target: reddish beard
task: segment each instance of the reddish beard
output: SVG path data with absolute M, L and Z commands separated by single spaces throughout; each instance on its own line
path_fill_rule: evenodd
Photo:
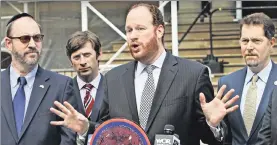
M 155 56 L 155 53 L 157 53 L 158 49 L 157 36 L 155 35 L 149 40 L 150 41 L 145 44 L 139 42 L 135 42 L 141 46 L 138 47 L 141 47 L 139 51 L 140 52 L 134 52 L 131 47 L 129 44 L 129 49 L 133 58 L 138 61 L 142 61 L 143 62 L 148 60 Z

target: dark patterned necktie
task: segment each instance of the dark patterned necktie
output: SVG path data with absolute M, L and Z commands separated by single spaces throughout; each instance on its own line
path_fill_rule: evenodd
M 146 67 L 145 70 L 148 74 L 148 76 L 143 90 L 141 99 L 140 108 L 140 112 L 139 119 L 141 127 L 144 129 L 146 128 L 147 123 L 150 112 L 150 111 L 152 104 L 153 99 L 155 92 L 155 87 L 154 82 L 153 71 L 155 68 L 155 66 L 151 65 L 150 65 Z

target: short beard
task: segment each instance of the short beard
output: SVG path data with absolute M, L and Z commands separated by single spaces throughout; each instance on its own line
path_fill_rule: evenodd
M 147 64 L 150 62 L 146 62 L 149 60 L 147 59 L 151 59 L 155 53 L 154 51 L 158 51 L 158 48 L 157 37 L 155 34 L 151 39 L 150 37 L 150 41 L 144 45 L 143 43 L 141 47 L 143 47 L 144 50 L 148 50 L 146 49 L 151 50 L 147 52 L 149 53 L 144 56 L 140 58 L 138 58 L 134 55 L 133 55 L 132 51 L 131 54 L 132 56 L 135 60 L 140 61 Z
M 14 59 L 15 59 L 21 64 L 25 66 L 33 66 L 37 64 L 39 60 L 40 56 L 39 52 L 37 50 L 33 50 L 33 52 L 37 53 L 38 56 L 37 57 L 30 60 L 28 60 L 24 57 L 28 54 L 26 52 L 22 55 L 16 51 L 13 51 L 11 52 L 14 57 Z
M 252 67 L 256 67 L 260 64 L 258 62 L 254 60 L 249 60 L 251 61 L 246 61 L 247 66 Z

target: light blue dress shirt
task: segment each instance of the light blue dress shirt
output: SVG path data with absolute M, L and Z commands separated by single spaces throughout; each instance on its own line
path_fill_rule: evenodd
M 25 118 L 25 117 L 29 102 L 31 95 L 31 91 L 32 93 L 33 85 L 35 80 L 36 72 L 37 74 L 38 64 L 34 69 L 25 76 L 24 76 L 27 82 L 27 83 L 24 87 L 25 96 L 26 98 L 24 116 L 24 120 Z M 11 65 L 10 70 L 10 80 L 11 90 L 12 100 L 14 99 L 15 95 L 20 84 L 18 81 L 18 79 L 20 76 Z
M 272 62 L 270 61 L 266 67 L 257 74 L 258 76 L 258 81 L 256 82 L 257 88 L 256 112 L 257 112 L 259 105 L 261 101 L 266 84 L 272 68 Z M 242 116 L 243 114 L 244 108 L 246 97 L 246 95 L 251 83 L 250 83 L 252 78 L 254 74 L 250 69 L 248 66 L 247 71 L 247 73 L 245 79 L 245 81 L 241 98 L 240 109 Z

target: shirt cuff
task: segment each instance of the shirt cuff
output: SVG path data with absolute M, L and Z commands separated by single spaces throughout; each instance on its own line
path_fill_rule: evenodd
M 87 132 L 85 134 L 81 135 L 78 134 L 76 140 L 77 145 L 85 145 L 86 136 Z
M 77 135 L 76 139 L 77 145 L 85 145 L 85 142 L 89 127 L 89 123 L 87 129 L 81 136 L 78 132 Z
M 215 138 L 219 141 L 222 141 L 223 140 L 223 136 L 222 133 L 223 129 L 221 129 L 220 124 L 215 127 L 212 126 L 212 124 L 211 126 L 207 120 L 206 121 L 207 123 L 213 133 Z

